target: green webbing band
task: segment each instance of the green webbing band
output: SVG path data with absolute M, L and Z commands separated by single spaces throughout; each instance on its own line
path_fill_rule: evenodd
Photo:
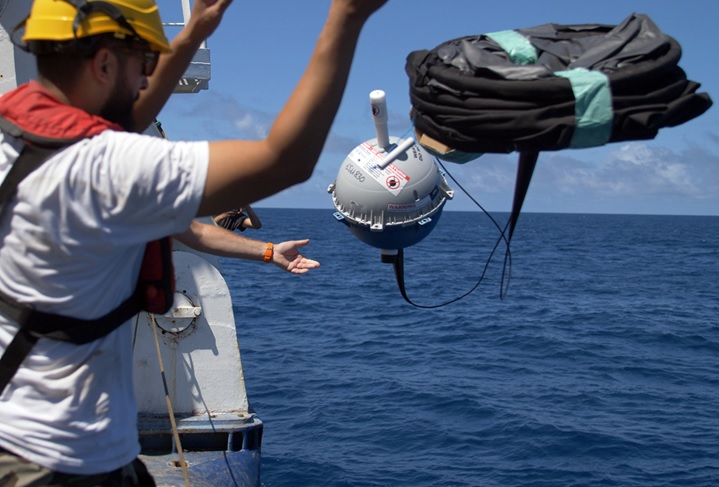
M 520 65 L 536 64 L 538 59 L 537 53 L 534 47 L 526 37 L 513 30 L 507 30 L 486 34 L 485 35 L 496 42 L 509 56 L 511 61 L 515 64 Z
M 608 77 L 601 72 L 588 70 L 584 68 L 578 68 L 567 71 L 554 72 L 555 75 L 566 78 L 570 81 L 575 99 L 575 110 L 576 124 L 570 147 L 575 148 L 582 148 L 600 146 L 606 144 L 611 137 L 613 116 L 612 97 Z

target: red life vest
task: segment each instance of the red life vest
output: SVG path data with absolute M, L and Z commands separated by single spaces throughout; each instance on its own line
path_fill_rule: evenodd
M 139 276 L 134 292 L 116 308 L 100 318 L 88 320 L 37 311 L 31 306 L 19 304 L 13 299 L 0 293 L 0 309 L 19 324 L 18 332 L 0 359 L 0 393 L 5 388 L 32 347 L 41 336 L 81 344 L 102 338 L 139 312 L 166 313 L 173 304 L 175 279 L 172 261 L 172 247 L 170 237 L 147 243 Z M 0 129 L 7 134 L 22 139 L 26 144 L 0 187 L 0 212 L 15 192 L 20 181 L 46 161 L 52 154 L 82 139 L 97 135 L 106 130 L 122 130 L 121 126 L 61 102 L 36 82 L 32 81 L 0 97 Z

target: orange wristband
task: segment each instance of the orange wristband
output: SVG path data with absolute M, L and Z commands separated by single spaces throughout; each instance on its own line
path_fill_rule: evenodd
M 266 249 L 264 252 L 263 257 L 263 261 L 266 263 L 270 263 L 272 260 L 274 250 L 274 246 L 273 243 L 269 242 L 268 241 Z

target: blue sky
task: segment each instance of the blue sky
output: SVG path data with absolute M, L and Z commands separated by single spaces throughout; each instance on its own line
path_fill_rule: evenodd
M 606 0 L 591 2 L 572 0 L 506 0 L 494 3 L 475 0 L 392 0 L 369 20 L 362 35 L 343 102 L 314 175 L 309 181 L 254 204 L 259 207 L 333 208 L 327 186 L 334 181 L 343 159 L 358 144 L 375 136 L 368 100 L 370 91 L 380 89 L 386 91 L 391 135 L 401 136 L 410 128 L 408 82 L 404 69 L 406 56 L 414 50 L 431 49 L 448 40 L 459 37 L 550 23 L 577 24 L 591 23 L 618 24 L 633 12 L 648 14 L 663 32 L 675 38 L 684 49 L 680 67 L 719 103 L 719 72 L 716 36 L 719 2 L 648 0 Z M 552 212 L 719 215 L 719 109 L 712 107 L 707 113 L 681 126 L 663 129 L 654 140 L 611 144 L 597 148 L 541 153 L 523 211 Z M 329 5 L 329 0 L 265 0 L 253 2 L 235 0 L 218 30 L 209 40 L 212 75 L 209 90 L 195 95 L 173 95 L 159 117 L 169 137 L 176 140 L 219 140 L 233 138 L 256 139 L 264 136 L 304 70 Z M 489 211 L 510 210 L 518 155 L 488 154 L 465 165 L 445 164 L 449 172 Z M 165 23 L 182 21 L 179 0 L 158 0 Z M 469 199 L 459 192 L 445 210 L 476 210 Z M 167 27 L 168 38 L 177 34 L 177 28 Z

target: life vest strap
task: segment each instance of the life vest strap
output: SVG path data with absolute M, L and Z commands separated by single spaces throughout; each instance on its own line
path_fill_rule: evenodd
M 103 316 L 95 319 L 82 319 L 39 311 L 30 305 L 19 303 L 13 298 L 0 291 L 0 311 L 18 324 L 19 329 L 0 359 L 0 393 L 3 391 L 39 338 L 49 338 L 79 344 L 85 344 L 106 336 L 142 310 L 161 314 L 167 312 L 173 304 L 174 294 L 174 272 L 172 264 L 172 243 L 169 237 L 147 243 L 139 278 L 134 292 L 117 307 Z M 21 181 L 39 167 L 55 152 L 82 139 L 54 139 L 27 133 L 0 115 L 0 129 L 7 134 L 20 138 L 25 143 L 8 174 L 0 186 L 0 215 L 8 201 L 14 196 Z

